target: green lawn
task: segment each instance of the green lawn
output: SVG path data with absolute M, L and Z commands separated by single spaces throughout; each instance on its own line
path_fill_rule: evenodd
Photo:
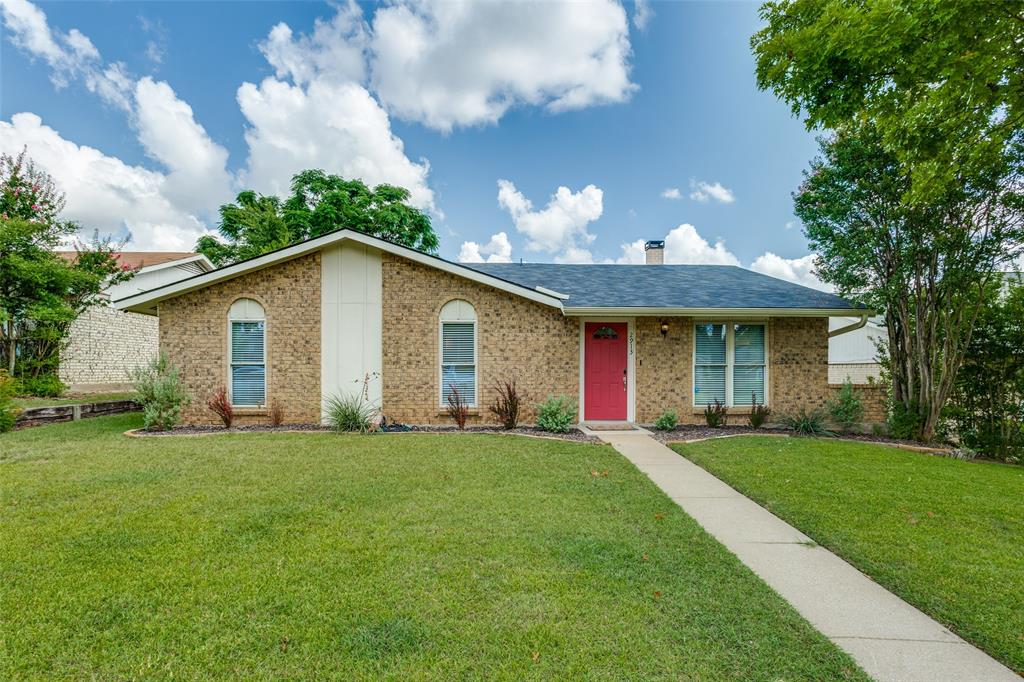
M 65 677 L 113 679 L 144 677 L 273 679 L 318 677 L 428 679 L 475 678 L 562 678 L 746 680 L 866 679 L 853 662 L 811 627 L 610 447 L 494 435 L 426 435 L 245 434 L 194 438 L 128 439 L 120 432 L 140 425 L 136 414 L 31 429 L 0 437 L 3 540 L 0 545 L 0 611 L 3 615 L 0 679 Z
M 674 446 L 676 450 L 755 500 L 858 567 L 872 578 L 1016 670 L 1024 674 L 1024 467 L 978 462 L 965 462 L 904 451 L 880 445 L 814 439 L 745 437 Z
M 82 404 L 109 401 L 134 399 L 136 395 L 134 391 L 118 392 L 83 394 L 73 396 L 57 398 L 23 397 L 14 398 L 15 405 L 24 409 L 30 408 Z

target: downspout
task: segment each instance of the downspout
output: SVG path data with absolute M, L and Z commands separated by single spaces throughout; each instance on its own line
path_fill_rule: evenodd
M 833 330 L 828 333 L 828 337 L 831 338 L 850 332 L 863 328 L 867 324 L 869 315 L 866 313 L 861 316 L 859 321 L 843 327 Z

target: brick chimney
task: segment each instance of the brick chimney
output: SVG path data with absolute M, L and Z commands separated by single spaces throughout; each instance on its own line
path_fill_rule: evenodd
M 644 247 L 646 264 L 651 265 L 657 265 L 664 264 L 664 252 L 665 242 L 658 240 L 652 240 L 646 242 Z

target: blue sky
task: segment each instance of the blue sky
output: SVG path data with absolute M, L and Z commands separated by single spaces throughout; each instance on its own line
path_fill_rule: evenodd
M 281 192 L 292 172 L 308 166 L 411 187 L 416 203 L 432 212 L 445 257 L 554 261 L 626 261 L 640 257 L 636 240 L 669 238 L 669 261 L 734 263 L 803 282 L 813 282 L 805 240 L 792 213 L 791 195 L 815 149 L 814 138 L 772 94 L 757 91 L 748 39 L 758 26 L 757 4 L 737 2 L 589 3 L 526 5 L 427 3 L 418 6 L 256 2 L 38 2 L 2 0 L 5 27 L 0 55 L 0 152 L 24 147 L 68 192 L 68 214 L 89 229 L 132 235 L 138 248 L 188 248 L 199 234 L 216 226 L 216 206 L 244 187 Z

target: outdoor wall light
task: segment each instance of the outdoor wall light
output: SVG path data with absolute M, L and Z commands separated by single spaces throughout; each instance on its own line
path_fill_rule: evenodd
M 660 332 L 663 337 L 666 337 L 669 329 L 669 326 L 667 322 L 663 321 L 661 324 L 660 328 Z

